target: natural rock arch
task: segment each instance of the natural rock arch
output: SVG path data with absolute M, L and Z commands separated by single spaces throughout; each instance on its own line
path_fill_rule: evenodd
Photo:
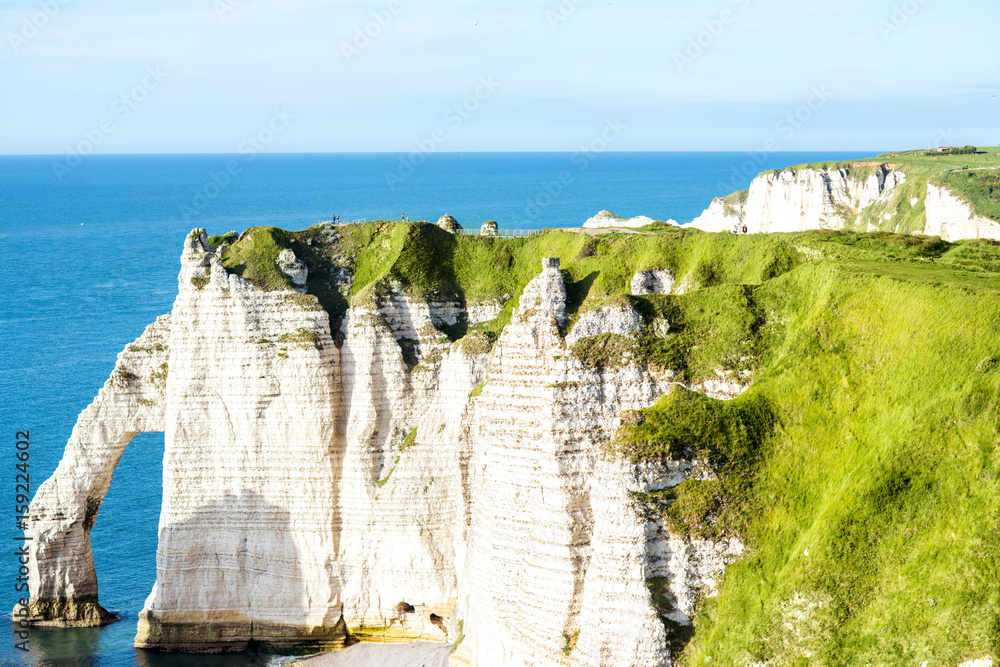
M 139 433 L 164 431 L 167 366 L 170 316 L 165 314 L 149 326 L 142 335 L 120 353 L 114 370 L 94 401 L 79 416 L 56 472 L 39 489 L 30 506 L 28 531 L 30 556 L 29 584 L 32 594 L 27 618 L 32 624 L 71 627 L 92 627 L 114 622 L 115 616 L 99 605 L 97 580 L 90 540 L 90 533 L 125 447 Z

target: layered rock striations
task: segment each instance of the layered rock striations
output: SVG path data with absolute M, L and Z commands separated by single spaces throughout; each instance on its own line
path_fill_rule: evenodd
M 275 265 L 292 280 L 287 288 L 265 290 L 228 268 L 202 229 L 186 239 L 174 309 L 123 352 L 110 381 L 80 418 L 59 468 L 30 505 L 36 548 L 31 581 L 33 618 L 38 624 L 95 625 L 112 620 L 100 607 L 88 536 L 122 450 L 136 432 L 164 430 L 165 445 L 156 583 L 140 616 L 135 646 L 164 651 L 203 652 L 242 651 L 253 645 L 343 645 L 349 634 L 366 641 L 453 641 L 456 665 L 669 665 L 674 638 L 647 582 L 664 581 L 677 605 L 668 610 L 672 624 L 690 624 L 694 601 L 703 591 L 711 594 L 726 562 L 740 553 L 741 545 L 683 539 L 636 509 L 630 493 L 676 486 L 699 470 L 694 460 L 636 468 L 601 458 L 627 411 L 650 407 L 679 382 L 673 372 L 624 357 L 603 369 L 584 364 L 573 346 L 603 334 L 633 341 L 653 323 L 621 299 L 570 321 L 567 287 L 557 259 L 545 258 L 541 272 L 526 285 L 497 341 L 486 331 L 471 331 L 455 342 L 446 332 L 497 316 L 503 300 L 474 307 L 449 297 L 419 298 L 389 285 L 359 294 L 334 327 L 316 297 L 302 292 L 310 271 L 290 249 L 279 254 Z M 632 286 L 642 294 L 669 292 L 673 275 L 657 268 L 635 276 Z M 655 327 L 665 336 L 670 324 L 658 320 Z
M 123 449 L 138 431 L 166 432 L 156 581 L 139 619 L 136 646 L 174 652 L 239 652 L 262 646 L 341 647 L 357 640 L 451 646 L 454 666 L 667 667 L 677 661 L 764 665 L 813 658 L 896 664 L 900 655 L 952 664 L 989 653 L 992 610 L 977 581 L 989 581 L 990 565 L 960 546 L 989 536 L 992 465 L 964 443 L 989 443 L 995 432 L 997 294 L 987 278 L 977 285 L 969 267 L 995 273 L 997 246 L 873 235 L 838 259 L 853 236 L 818 233 L 742 237 L 672 231 L 600 238 L 558 231 L 519 240 L 453 235 L 433 225 L 379 222 L 290 232 L 264 227 L 211 239 L 199 229 L 185 240 L 175 307 L 122 352 L 107 384 L 80 417 L 60 466 L 31 502 L 31 620 L 40 625 L 95 626 L 115 619 L 101 608 L 88 536 Z M 951 581 L 947 569 L 930 589 L 904 565 L 942 550 L 972 577 Z M 966 618 L 949 617 L 969 638 L 954 641 L 920 631 L 958 603 L 924 604 L 953 594 L 971 609 Z M 943 547 L 934 541 L 954 505 L 974 522 Z M 959 463 L 977 490 L 973 496 L 945 482 Z M 839 611 L 859 603 L 858 594 L 879 601 L 845 622 Z M 897 518 L 939 512 L 923 528 Z M 961 345 L 944 345 L 935 330 L 959 338 Z M 901 637 L 883 646 L 872 645 L 870 636 Z M 866 468 L 843 470 L 844 455 Z
M 887 165 L 879 165 L 870 173 L 855 173 L 851 168 L 783 170 L 764 173 L 755 178 L 745 196 L 714 200 L 709 208 L 691 223 L 692 227 L 705 231 L 720 232 L 746 229 L 748 233 L 791 232 L 828 228 L 842 228 L 856 222 L 864 211 L 877 202 L 888 200 L 897 186 L 906 181 L 906 174 Z
M 276 644 L 297 643 L 303 638 L 339 641 L 345 635 L 339 608 L 340 582 L 331 575 L 342 511 L 331 482 L 342 466 L 343 452 L 333 444 L 342 428 L 339 353 L 332 339 L 327 315 L 313 298 L 290 291 L 265 292 L 228 272 L 201 233 L 187 238 L 179 280 L 179 292 L 171 314 L 170 365 L 166 394 L 163 499 L 158 535 L 157 581 L 140 616 L 137 647 L 194 651 L 242 650 L 251 642 Z M 283 255 L 281 264 L 294 265 L 294 259 Z
M 570 664 L 574 666 L 651 665 L 669 664 L 674 649 L 684 644 L 676 628 L 690 627 L 696 602 L 703 597 L 714 596 L 725 566 L 738 558 L 744 550 L 742 543 L 735 539 L 717 541 L 689 539 L 673 535 L 660 519 L 620 510 L 634 501 L 635 496 L 674 487 L 689 479 L 704 475 L 695 462 L 667 465 L 647 465 L 599 461 L 593 473 L 591 499 L 594 515 L 593 550 L 582 596 L 581 622 Z M 658 608 L 650 599 L 651 591 L 662 600 L 674 601 L 670 609 Z
M 946 188 L 928 182 L 925 203 L 927 224 L 924 231 L 928 235 L 939 236 L 948 242 L 962 239 L 1000 239 L 1000 223 L 985 217 L 976 215 L 968 204 Z
M 975 214 L 971 206 L 947 187 L 928 180 L 926 176 L 910 176 L 896 165 L 863 163 L 832 168 L 812 167 L 765 172 L 755 177 L 748 190 L 713 200 L 710 206 L 689 225 L 702 231 L 751 233 L 794 232 L 822 229 L 851 229 L 861 231 L 890 231 L 938 236 L 947 241 L 967 239 L 1000 239 L 1000 222 Z

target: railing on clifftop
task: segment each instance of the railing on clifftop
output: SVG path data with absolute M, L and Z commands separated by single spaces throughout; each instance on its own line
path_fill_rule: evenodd
M 501 229 L 486 235 L 489 236 L 496 236 L 502 238 L 525 238 L 530 237 L 544 233 L 546 231 L 541 229 L 531 230 L 516 229 L 514 230 L 505 230 Z M 480 229 L 462 229 L 456 231 L 456 233 L 469 236 L 478 236 L 483 235 Z
M 528 230 L 524 229 L 501 229 L 486 235 L 502 238 L 525 238 L 543 234 L 547 230 L 541 229 Z M 357 220 L 343 221 L 336 223 L 331 220 L 320 220 L 317 224 L 348 224 L 365 223 L 368 219 L 362 218 Z M 454 233 L 470 236 L 479 236 L 483 235 L 481 229 L 459 229 Z M 427 221 L 415 221 L 430 224 L 434 224 Z

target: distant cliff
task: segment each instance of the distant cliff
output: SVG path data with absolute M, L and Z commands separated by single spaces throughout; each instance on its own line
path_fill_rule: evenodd
M 137 647 L 188 652 L 242 651 L 258 645 L 337 647 L 353 641 L 437 640 L 453 643 L 455 665 L 667 666 L 679 661 L 768 664 L 832 655 L 847 662 L 895 662 L 896 655 L 956 662 L 990 653 L 999 609 L 981 582 L 995 581 L 998 464 L 991 452 L 997 423 L 1000 301 L 1000 250 L 977 244 L 915 244 L 894 235 L 733 236 L 668 227 L 647 236 L 597 238 L 559 231 L 516 240 L 454 235 L 433 225 L 381 222 L 286 231 L 261 227 L 217 238 L 197 229 L 185 240 L 175 306 L 121 353 L 108 382 L 78 420 L 59 467 L 30 503 L 33 546 L 30 613 L 37 624 L 88 626 L 113 620 L 101 607 L 89 539 L 118 459 L 135 433 L 163 430 L 165 443 L 156 582 L 138 622 Z M 949 623 L 928 629 L 947 610 Z
M 958 188 L 967 185 L 955 176 L 991 177 L 1000 160 L 985 149 L 977 156 L 947 156 L 954 164 L 917 152 L 882 156 L 873 160 L 803 166 L 763 173 L 756 177 L 748 190 L 714 200 L 708 209 L 690 224 L 693 228 L 716 232 L 747 228 L 749 233 L 792 232 L 820 229 L 842 229 L 862 231 L 884 231 L 933 235 L 951 241 L 963 239 L 1000 239 L 1000 216 L 990 217 L 977 211 L 976 201 Z M 986 187 L 992 192 L 996 189 L 989 183 Z M 999 205 L 990 206 L 990 214 Z

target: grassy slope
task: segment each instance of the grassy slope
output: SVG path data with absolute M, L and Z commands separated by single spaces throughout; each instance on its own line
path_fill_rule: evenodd
M 802 266 L 759 290 L 771 321 L 782 324 L 759 381 L 742 401 L 765 396 L 775 408 L 782 427 L 769 443 L 744 506 L 753 517 L 748 535 L 753 555 L 728 570 L 722 596 L 703 608 L 687 664 L 703 664 L 710 655 L 722 664 L 766 660 L 785 664 L 811 656 L 810 664 L 955 664 L 961 660 L 995 652 L 998 626 L 997 549 L 1000 544 L 1000 498 L 997 493 L 1000 455 L 995 449 L 1000 421 L 1000 376 L 983 361 L 1000 351 L 1000 294 L 994 281 L 975 289 L 962 277 L 936 267 L 914 272 L 925 280 L 901 280 L 899 273 L 870 264 Z
M 728 568 L 720 596 L 701 605 L 695 635 L 684 656 L 684 664 L 921 664 L 951 664 L 1000 652 L 1000 488 L 1000 397 L 1000 287 L 995 262 L 1000 252 L 996 246 L 970 243 L 924 247 L 897 236 L 846 234 L 792 236 L 799 246 L 830 259 L 805 263 L 752 289 L 752 299 L 764 313 L 763 352 L 753 389 L 731 404 L 668 397 L 623 431 L 612 452 L 634 458 L 664 458 L 684 444 L 712 462 L 721 475 L 718 483 L 688 482 L 668 496 L 679 499 L 665 517 L 674 529 L 697 536 L 742 535 L 751 548 L 749 558 Z
M 606 454 L 643 459 L 671 457 L 688 447 L 710 461 L 720 475 L 717 483 L 688 483 L 676 490 L 666 519 L 675 530 L 698 536 L 740 535 L 749 546 L 748 557 L 728 569 L 718 598 L 703 602 L 683 662 L 688 665 L 766 662 L 773 664 L 951 664 L 989 654 L 1000 658 L 1000 449 L 1000 246 L 874 233 L 829 232 L 745 237 L 670 229 L 653 236 L 609 235 L 597 239 L 561 232 L 515 240 L 455 237 L 427 225 L 371 223 L 340 228 L 340 240 L 319 250 L 300 245 L 319 232 L 269 233 L 315 264 L 310 287 L 324 285 L 334 264 L 352 267 L 356 280 L 341 301 L 322 296 L 331 312 L 392 283 L 416 296 L 449 296 L 475 302 L 517 295 L 547 255 L 560 256 L 575 313 L 618 297 L 631 299 L 650 322 L 664 316 L 672 325 L 665 339 L 644 331 L 637 343 L 608 337 L 576 352 L 595 365 L 620 364 L 623 351 L 649 364 L 671 367 L 693 381 L 720 367 L 752 371 L 755 383 L 746 395 L 728 404 L 680 393 L 637 415 Z M 667 266 L 700 288 L 682 296 L 624 297 L 634 271 Z M 279 251 L 260 239 L 247 248 L 235 247 L 229 261 Z M 270 275 L 268 268 L 245 265 L 244 275 Z M 513 301 L 491 329 L 499 330 L 509 316 Z

